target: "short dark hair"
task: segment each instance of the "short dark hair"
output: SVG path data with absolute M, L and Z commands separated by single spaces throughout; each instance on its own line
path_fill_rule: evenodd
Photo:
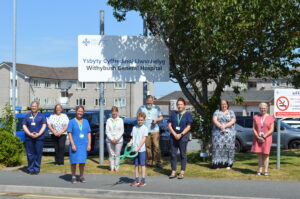
M 85 110 L 84 106 L 80 105 L 78 106 L 77 106 L 75 110 L 76 110 L 76 113 L 79 109 L 83 109 L 84 112 Z
M 227 100 L 222 99 L 221 101 L 220 99 L 220 108 L 221 110 L 221 105 L 222 101 L 225 101 L 227 105 L 227 109 L 229 109 L 230 105 L 229 106 L 229 101 Z
M 178 104 L 179 101 L 183 102 L 184 105 L 186 105 L 186 102 L 184 98 L 183 97 L 179 97 L 177 100 L 176 104 Z
M 114 106 L 112 106 L 111 111 L 113 112 L 114 111 L 119 112 L 118 107 Z
M 56 115 L 57 113 L 57 111 L 56 110 L 58 106 L 60 106 L 62 110 L 62 113 L 64 111 L 62 105 L 60 104 L 56 104 L 54 107 L 53 113 L 54 112 Z

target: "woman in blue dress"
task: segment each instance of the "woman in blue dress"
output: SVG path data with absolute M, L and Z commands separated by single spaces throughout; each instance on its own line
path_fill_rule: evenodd
M 84 169 L 87 157 L 87 151 L 90 151 L 91 147 L 91 131 L 89 123 L 86 119 L 83 119 L 84 110 L 84 106 L 80 106 L 76 107 L 76 116 L 74 119 L 70 120 L 68 127 L 68 133 L 70 141 L 70 159 L 72 178 L 71 183 L 73 184 L 77 183 L 76 174 L 76 165 L 79 164 L 80 173 L 79 182 L 83 183 L 87 182 L 86 181 L 83 175 L 84 175 Z

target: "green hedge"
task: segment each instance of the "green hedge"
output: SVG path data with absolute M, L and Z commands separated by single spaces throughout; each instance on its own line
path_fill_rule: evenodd
M 9 167 L 21 165 L 22 162 L 23 150 L 24 149 L 23 144 L 18 137 L 15 136 L 11 133 L 4 130 L 0 130 L 0 164 L 2 164 Z

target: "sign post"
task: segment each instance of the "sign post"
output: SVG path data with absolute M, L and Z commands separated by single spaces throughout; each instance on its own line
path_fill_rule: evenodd
M 282 120 L 287 117 L 292 118 L 299 118 L 300 116 L 300 89 L 275 89 L 274 94 L 274 114 L 277 119 L 278 117 L 277 124 L 277 169 L 280 169 L 280 159 L 281 139 L 281 125 L 280 125 Z

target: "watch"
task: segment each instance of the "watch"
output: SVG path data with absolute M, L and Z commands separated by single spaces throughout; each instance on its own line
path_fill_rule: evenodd
M 180 133 L 181 137 L 185 134 L 181 133 L 181 135 Z

